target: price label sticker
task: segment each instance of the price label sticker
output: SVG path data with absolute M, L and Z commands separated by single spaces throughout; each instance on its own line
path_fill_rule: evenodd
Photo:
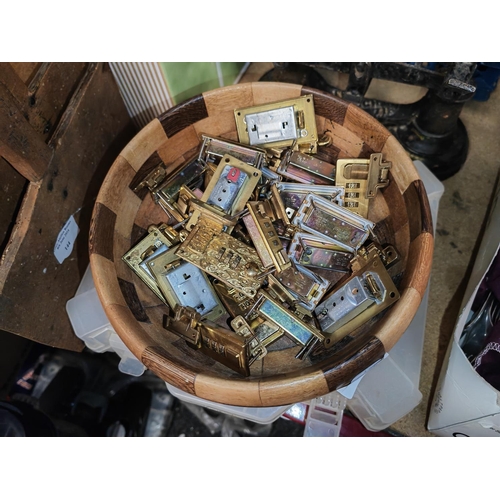
M 73 249 L 74 243 L 79 232 L 79 228 L 72 214 L 59 233 L 54 248 L 54 254 L 59 264 L 62 264 L 65 259 L 70 255 Z

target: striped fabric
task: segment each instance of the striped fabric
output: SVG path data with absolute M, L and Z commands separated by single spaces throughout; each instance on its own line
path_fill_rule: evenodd
M 212 65 L 214 75 L 218 75 L 213 84 L 205 82 L 206 90 L 238 82 L 250 63 L 230 63 L 239 68 L 239 73 L 225 73 L 223 65 L 227 67 L 228 63 L 189 63 L 190 69 L 195 69 L 194 74 L 199 78 L 195 82 L 189 76 L 183 77 L 181 84 L 185 86 L 182 90 L 171 74 L 176 68 L 167 69 L 170 63 L 146 62 L 109 62 L 110 66 L 126 106 L 128 113 L 139 130 L 152 120 L 160 115 L 179 102 L 187 93 L 189 98 L 199 92 L 189 93 L 191 89 L 195 89 L 195 83 L 199 83 L 201 65 Z M 208 78 L 206 74 L 201 74 L 202 79 Z M 176 82 L 174 90 L 170 87 Z M 183 64 L 187 67 L 188 63 L 181 63 L 176 66 Z
M 160 67 L 159 63 L 153 62 L 116 62 L 110 64 L 111 70 L 116 80 L 127 109 L 129 114 L 134 121 L 137 127 L 141 128 L 174 105 L 163 74 Z

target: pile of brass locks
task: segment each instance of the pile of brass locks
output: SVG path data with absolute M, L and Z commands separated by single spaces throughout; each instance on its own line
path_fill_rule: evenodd
M 335 166 L 314 156 L 327 140 L 317 136 L 313 97 L 308 95 L 296 99 L 234 110 L 239 142 L 204 135 L 197 155 L 167 177 L 165 164 L 161 163 L 145 177 L 135 191 L 148 187 L 153 198 L 168 214 L 168 223 L 150 227 L 147 235 L 122 258 L 170 309 L 163 326 L 186 340 L 188 344 L 243 375 L 249 376 L 252 363 L 266 356 L 268 346 L 285 335 L 301 348 L 296 357 L 301 360 L 315 351 L 328 348 L 395 302 L 400 297 L 389 269 L 400 260 L 394 247 L 380 245 L 373 233 L 374 223 L 367 219 L 369 203 L 388 182 L 389 162 L 383 163 L 381 153 L 372 154 L 370 159 L 338 159 Z M 326 280 L 327 275 L 336 275 L 335 281 Z

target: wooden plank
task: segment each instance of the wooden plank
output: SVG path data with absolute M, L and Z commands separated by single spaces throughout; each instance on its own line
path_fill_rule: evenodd
M 15 72 L 24 83 L 28 85 L 31 80 L 38 69 L 42 63 L 38 62 L 12 62 L 8 64 L 10 64 Z
M 19 75 L 15 70 L 11 63 L 5 62 L 0 62 L 0 82 L 2 82 L 15 99 L 23 114 L 27 117 L 27 101 L 28 91 L 27 84 Z
M 93 65 L 91 75 L 86 75 L 85 91 L 78 94 L 78 102 L 73 102 L 71 108 L 74 115 L 59 138 L 50 167 L 38 186 L 38 191 L 27 228 L 23 226 L 24 236 L 16 241 L 17 251 L 10 254 L 13 258 L 8 269 L 0 262 L 0 270 L 3 274 L 3 288 L 0 298 L 0 328 L 47 345 L 77 351 L 83 349 L 83 344 L 73 333 L 65 308 L 67 301 L 74 296 L 79 283 L 88 264 L 88 236 L 92 209 L 100 186 L 109 168 L 121 150 L 129 141 L 135 132 L 111 72 L 104 64 Z M 80 229 L 72 254 L 60 265 L 53 252 L 58 235 L 70 215 L 74 217 Z
M 0 81 L 0 155 L 7 159 L 12 166 L 27 179 L 32 182 L 37 182 L 44 176 L 52 157 L 52 151 L 51 149 L 25 119 L 11 94 L 4 85 Z
M 0 63 L 0 81 L 4 84 L 15 100 L 22 114 L 27 121 L 46 143 L 51 138 L 77 89 L 83 80 L 83 76 L 88 73 L 88 63 L 81 62 L 77 63 L 38 63 L 35 69 L 30 63 L 27 68 L 23 68 L 20 63 L 5 63 Z M 27 80 L 27 72 L 33 71 Z
M 1 257 L 0 264 L 0 294 L 1 294 L 7 278 L 16 259 L 17 254 L 28 231 L 32 218 L 38 194 L 40 187 L 40 183 L 30 183 L 26 194 L 22 202 L 22 205 L 18 215 L 8 243 Z
M 47 141 L 52 131 L 57 124 L 55 114 L 57 106 L 50 102 L 41 95 L 35 94 L 40 86 L 42 78 L 48 69 L 50 65 L 49 63 L 38 63 L 35 71 L 30 76 L 29 80 L 25 80 L 26 76 L 23 71 L 19 68 L 20 74 L 16 70 L 15 65 L 5 62 L 0 64 L 0 80 L 11 94 L 15 101 L 22 115 L 36 132 L 40 135 L 43 140 Z
M 29 93 L 30 116 L 33 116 L 38 110 L 42 116 L 45 126 L 43 130 L 37 129 L 43 135 L 45 140 L 52 136 L 58 125 L 62 116 L 67 110 L 69 106 L 69 102 L 75 94 L 85 76 L 89 74 L 89 63 L 80 62 L 78 63 L 56 62 L 50 63 L 45 63 L 39 70 L 36 76 L 28 87 Z
M 22 176 L 6 161 L 0 157 L 0 256 L 2 253 L 7 243 L 26 191 L 27 187 L 28 181 Z

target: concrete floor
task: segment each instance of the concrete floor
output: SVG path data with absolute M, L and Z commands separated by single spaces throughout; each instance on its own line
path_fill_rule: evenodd
M 393 425 L 394 429 L 407 436 L 432 436 L 426 429 L 429 408 L 448 344 L 452 334 L 468 279 L 480 241 L 484 221 L 499 172 L 500 162 L 500 143 L 498 134 L 500 130 L 500 92 L 497 88 L 486 102 L 471 101 L 466 104 L 461 114 L 461 118 L 465 125 L 469 135 L 470 147 L 468 158 L 463 168 L 456 174 L 443 182 L 445 189 L 440 205 L 437 224 L 433 265 L 431 276 L 429 304 L 421 372 L 420 389 L 423 395 L 421 404 L 405 417 Z
M 411 412 L 390 428 L 405 436 L 433 436 L 426 428 L 429 408 L 448 344 L 452 334 L 469 275 L 480 240 L 482 228 L 499 171 L 500 145 L 498 133 L 500 129 L 500 92 L 498 88 L 486 102 L 469 101 L 460 115 L 469 134 L 470 148 L 466 163 L 458 173 L 443 182 L 445 191 L 441 199 L 437 224 L 433 265 L 431 276 L 429 303 L 419 388 L 423 396 L 421 403 Z M 415 88 L 399 86 L 386 85 L 384 97 L 395 102 L 410 102 L 417 97 Z M 274 67 L 269 63 L 252 63 L 241 81 L 256 81 L 268 70 Z M 377 98 L 384 93 L 384 83 L 377 82 Z

